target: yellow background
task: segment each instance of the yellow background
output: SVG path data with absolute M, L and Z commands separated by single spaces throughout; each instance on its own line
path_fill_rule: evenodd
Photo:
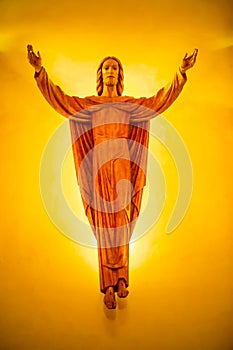
M 0 258 L 1 267 L 0 290 L 0 349 L 57 349 L 156 349 L 160 350 L 175 349 L 229 349 L 233 347 L 232 324 L 233 269 L 232 256 L 232 223 L 231 219 L 232 193 L 232 62 L 231 12 L 230 1 L 183 1 L 89 1 L 13 1 L 1 0 L 0 5 L 1 120 L 1 235 Z M 164 115 L 180 133 L 189 151 L 193 166 L 194 180 L 193 196 L 187 213 L 179 227 L 169 236 L 164 231 L 176 197 L 175 192 L 174 169 L 165 166 L 168 198 L 160 221 L 149 233 L 131 246 L 130 267 L 130 294 L 128 300 L 119 300 L 117 310 L 109 311 L 104 308 L 99 290 L 96 250 L 76 244 L 60 233 L 51 222 L 45 211 L 40 197 L 39 174 L 41 156 L 47 141 L 55 129 L 63 120 L 42 98 L 33 79 L 33 71 L 26 59 L 26 46 L 30 42 L 40 53 L 51 78 L 67 92 L 81 96 L 95 94 L 95 72 L 100 59 L 109 54 L 120 58 L 125 69 L 125 94 L 137 96 L 149 96 L 172 77 L 186 51 L 190 53 L 196 47 L 200 50 L 196 66 L 188 72 L 188 81 L 180 97 Z

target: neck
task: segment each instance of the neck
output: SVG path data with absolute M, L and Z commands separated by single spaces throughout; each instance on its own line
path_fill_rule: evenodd
M 117 89 L 116 90 L 116 85 L 112 86 L 108 86 L 104 85 L 103 90 L 102 96 L 113 97 L 118 96 Z

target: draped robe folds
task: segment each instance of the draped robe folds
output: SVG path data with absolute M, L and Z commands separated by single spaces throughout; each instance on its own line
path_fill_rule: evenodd
M 97 239 L 98 251 L 100 286 L 100 290 L 104 293 L 109 286 L 113 286 L 117 291 L 117 283 L 122 277 L 128 287 L 128 275 L 129 243 L 140 209 L 143 191 L 146 181 L 146 174 L 149 134 L 149 121 L 167 109 L 179 95 L 187 79 L 178 69 L 172 82 L 158 91 L 156 95 L 149 98 L 136 98 L 125 96 L 110 97 L 102 96 L 93 96 L 82 98 L 67 95 L 56 85 L 52 83 L 43 67 L 40 72 L 35 74 L 37 84 L 44 97 L 55 110 L 69 119 L 74 160 L 77 178 L 86 215 Z

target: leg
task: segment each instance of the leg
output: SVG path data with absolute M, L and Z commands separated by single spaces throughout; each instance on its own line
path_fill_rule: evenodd
M 115 309 L 116 307 L 116 303 L 114 289 L 113 287 L 108 287 L 105 294 L 104 298 L 104 302 L 107 308 L 110 309 Z
M 129 293 L 129 291 L 127 289 L 126 284 L 124 279 L 119 279 L 117 287 L 117 293 L 118 297 L 123 298 L 127 297 Z

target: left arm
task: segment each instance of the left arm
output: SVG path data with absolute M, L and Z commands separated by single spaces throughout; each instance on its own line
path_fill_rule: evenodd
M 179 68 L 175 75 L 173 81 L 166 86 L 161 89 L 153 96 L 149 98 L 141 98 L 137 99 L 136 104 L 149 108 L 159 114 L 165 111 L 177 98 L 182 91 L 183 87 L 187 80 L 186 71 L 192 67 L 195 63 L 198 50 L 196 48 L 191 56 L 185 55 Z M 132 119 L 136 121 L 138 119 L 135 112 L 135 119 L 133 115 Z M 147 118 L 151 120 L 151 117 Z M 152 116 L 155 117 L 155 115 Z

